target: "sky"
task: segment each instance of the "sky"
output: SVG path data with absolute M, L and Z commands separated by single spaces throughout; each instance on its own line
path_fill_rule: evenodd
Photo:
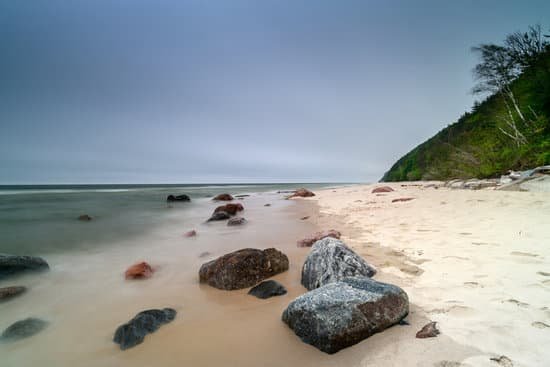
M 549 28 L 550 1 L 463 0 L 455 1 L 365 0 L 361 1 L 239 0 L 223 1 L 145 0 L 55 0 L 39 1 L 0 0 L 0 184 L 113 183 L 349 182 L 376 182 L 400 157 L 469 110 L 476 98 L 471 95 L 472 71 L 477 60 L 469 48 L 480 43 L 500 42 L 507 34 L 537 23 Z

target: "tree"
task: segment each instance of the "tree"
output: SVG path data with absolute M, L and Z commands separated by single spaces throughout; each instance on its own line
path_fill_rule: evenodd
M 545 35 L 543 35 L 540 25 L 530 26 L 527 32 L 514 32 L 506 37 L 503 45 L 489 44 L 482 44 L 472 48 L 473 52 L 479 54 L 481 62 L 475 66 L 473 71 L 477 83 L 472 90 L 474 94 L 486 93 L 497 94 L 503 98 L 507 113 L 501 117 L 502 126 L 497 126 L 502 133 L 513 140 L 518 147 L 529 142 L 522 131 L 533 125 L 532 121 L 526 117 L 514 95 L 511 85 L 518 76 L 535 63 L 546 49 L 550 47 Z M 536 119 L 537 113 L 530 108 L 530 112 Z

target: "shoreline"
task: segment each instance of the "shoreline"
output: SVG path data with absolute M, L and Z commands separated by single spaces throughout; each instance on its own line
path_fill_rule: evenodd
M 368 351 L 364 361 L 375 366 L 411 365 L 426 366 L 499 366 L 491 359 L 505 355 L 517 366 L 543 366 L 550 358 L 550 353 L 543 347 L 550 331 L 550 312 L 547 306 L 550 301 L 550 278 L 540 275 L 550 271 L 550 232 L 543 223 L 550 223 L 550 204 L 543 193 L 517 192 L 486 190 L 452 190 L 445 188 L 434 189 L 430 182 L 383 183 L 317 191 L 313 199 L 319 206 L 318 226 L 323 229 L 336 229 L 342 231 L 342 240 L 379 270 L 374 279 L 399 285 L 408 293 L 411 305 L 408 330 L 398 335 L 390 335 L 395 326 L 360 343 Z M 414 334 L 429 321 L 437 321 L 442 335 L 428 339 L 415 339 Z M 391 186 L 395 192 L 374 195 L 370 190 L 380 186 Z M 402 197 L 414 198 L 405 202 L 391 202 Z

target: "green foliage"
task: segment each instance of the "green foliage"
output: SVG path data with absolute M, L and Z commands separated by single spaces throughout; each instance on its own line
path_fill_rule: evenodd
M 474 105 L 471 112 L 466 113 L 456 122 L 448 126 L 397 161 L 383 177 L 383 181 L 426 180 L 430 179 L 445 180 L 455 178 L 466 178 L 477 177 L 482 178 L 497 177 L 509 170 L 520 170 L 550 164 L 550 49 L 541 54 L 536 63 L 525 69 L 521 75 L 511 83 L 510 87 L 524 115 L 528 116 L 528 122 L 519 125 L 527 140 L 527 144 L 517 145 L 498 128 L 503 126 L 504 117 L 508 112 L 504 99 L 501 94 L 497 93 Z

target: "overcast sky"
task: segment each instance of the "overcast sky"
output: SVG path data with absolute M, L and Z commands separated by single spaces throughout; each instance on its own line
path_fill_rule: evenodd
M 472 105 L 474 98 L 469 92 L 473 84 L 471 70 L 476 61 L 469 48 L 481 42 L 499 42 L 508 33 L 538 22 L 547 27 L 550 1 L 387 1 L 322 1 L 318 0 L 228 1 L 54 0 L 40 1 L 0 0 L 0 184 L 29 183 L 162 183 L 327 181 L 331 182 L 374 181 L 379 179 L 395 160 L 457 118 Z

